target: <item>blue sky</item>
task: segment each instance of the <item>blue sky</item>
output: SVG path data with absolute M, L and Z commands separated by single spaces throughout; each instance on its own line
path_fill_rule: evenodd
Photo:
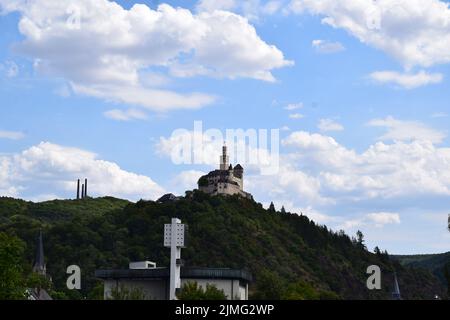
M 193 131 L 194 121 L 202 121 L 205 129 L 280 129 L 280 173 L 266 177 L 251 168 L 246 172 L 246 189 L 265 205 L 272 202 L 295 212 L 302 212 L 316 221 L 353 234 L 361 228 L 371 249 L 376 245 L 393 253 L 426 253 L 450 251 L 450 238 L 446 225 L 450 192 L 450 153 L 448 133 L 450 91 L 448 87 L 450 53 L 449 7 L 444 1 L 426 0 L 428 7 L 418 1 L 394 0 L 377 3 L 367 0 L 360 6 L 351 1 L 232 1 L 106 1 L 86 0 L 61 4 L 44 0 L 11 2 L 0 1 L 0 194 L 38 201 L 74 197 L 74 179 L 88 177 L 92 196 L 112 195 L 135 200 L 142 198 L 154 199 L 166 192 L 181 193 L 194 187 L 199 175 L 213 168 L 221 146 L 212 145 L 211 160 L 202 165 L 174 164 L 166 147 L 173 147 L 172 132 L 180 127 Z M 71 29 L 64 23 L 71 17 L 79 18 L 79 28 Z

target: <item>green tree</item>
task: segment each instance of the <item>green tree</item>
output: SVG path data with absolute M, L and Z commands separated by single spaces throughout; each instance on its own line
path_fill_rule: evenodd
M 319 292 L 316 290 L 310 285 L 303 281 L 299 281 L 289 285 L 285 291 L 282 296 L 282 300 L 319 300 L 320 296 Z
M 99 282 L 98 284 L 93 287 L 93 288 L 89 293 L 87 297 L 90 300 L 103 300 L 104 298 L 104 284 L 103 282 Z
M 214 285 L 207 284 L 204 290 L 203 287 L 199 286 L 197 282 L 186 282 L 183 286 L 177 296 L 178 300 L 226 300 L 226 296 L 222 290 L 220 290 Z
M 381 251 L 377 245 L 374 249 L 374 253 L 378 256 L 382 255 L 381 254 Z
M 256 291 L 252 298 L 258 300 L 281 300 L 283 293 L 283 285 L 284 281 L 275 273 L 267 270 L 263 270 L 258 276 L 256 283 Z
M 29 288 L 37 288 L 44 289 L 48 291 L 52 290 L 52 284 L 50 280 L 50 279 L 43 275 L 33 272 L 28 275 L 26 279 L 26 286 Z
M 365 242 L 363 233 L 359 230 L 358 230 L 356 234 L 356 239 L 357 245 L 364 249 L 366 249 L 365 243 L 363 242 Z
M 148 299 L 148 298 L 142 288 L 130 288 L 130 289 L 122 285 L 119 287 L 113 288 L 111 291 L 111 295 L 109 299 L 110 300 L 144 300 Z
M 25 294 L 26 289 L 25 284 L 25 280 L 22 273 L 23 271 L 21 266 L 23 262 L 23 256 L 25 248 L 25 245 L 23 241 L 16 237 L 10 236 L 4 233 L 0 233 L 0 300 L 14 300 L 25 299 L 26 295 Z
M 276 212 L 275 206 L 274 205 L 272 201 L 269 206 L 268 211 L 272 212 Z

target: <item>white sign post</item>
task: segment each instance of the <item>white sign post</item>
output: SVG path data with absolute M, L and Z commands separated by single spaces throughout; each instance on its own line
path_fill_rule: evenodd
M 181 220 L 176 218 L 172 218 L 172 224 L 165 224 L 164 229 L 164 247 L 171 247 L 170 274 L 170 285 L 169 300 L 176 300 L 176 289 L 181 288 L 180 269 L 181 248 L 185 247 L 185 225 L 181 224 Z

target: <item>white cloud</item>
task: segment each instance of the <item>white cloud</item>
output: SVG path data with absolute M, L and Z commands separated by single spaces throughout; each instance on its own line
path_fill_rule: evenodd
M 289 114 L 289 118 L 292 119 L 300 119 L 304 118 L 304 115 L 303 115 L 299 113 L 292 113 L 294 114 Z
M 359 228 L 365 225 L 364 219 L 358 218 L 354 219 L 351 219 L 343 221 L 342 223 L 338 225 L 338 229 L 340 230 L 344 230 L 348 232 L 348 231 Z
M 448 114 L 444 112 L 439 112 L 431 114 L 431 117 L 434 118 L 443 118 L 448 117 Z
M 7 71 L 7 77 L 11 77 L 9 78 L 16 77 L 19 73 L 19 69 L 18 65 L 13 62 L 11 62 L 8 64 Z
M 400 216 L 398 213 L 384 212 L 374 212 L 376 213 L 371 213 L 363 215 L 359 217 L 347 219 L 340 217 L 335 220 L 344 220 L 338 224 L 337 228 L 339 229 L 346 230 L 347 232 L 362 228 L 363 227 L 373 226 L 377 228 L 381 228 L 389 224 L 400 224 Z
M 75 92 L 79 94 L 96 97 L 109 101 L 120 102 L 145 107 L 149 109 L 161 112 L 177 109 L 197 109 L 215 102 L 215 97 L 210 95 L 200 93 L 182 94 L 167 90 L 154 89 L 144 88 L 140 86 L 99 85 L 85 86 L 72 83 L 72 87 Z
M 54 90 L 54 93 L 59 96 L 63 98 L 67 98 L 71 96 L 71 90 L 68 85 L 64 84 Z
M 399 141 L 389 144 L 378 142 L 360 154 L 337 143 L 333 138 L 305 132 L 294 132 L 283 141 L 283 145 L 295 149 L 288 154 L 284 156 L 284 167 L 290 171 L 289 175 L 301 173 L 318 181 L 320 198 L 331 198 L 339 202 L 359 203 L 370 202 L 372 198 L 384 201 L 406 197 L 410 197 L 410 201 L 419 201 L 419 197 L 434 196 L 450 196 L 450 170 L 448 164 L 450 160 L 450 148 L 436 148 L 431 141 L 421 140 L 414 140 L 407 143 Z
M 4 139 L 19 140 L 25 137 L 24 133 L 16 131 L 12 131 L 0 130 L 0 139 Z
M 393 71 L 379 71 L 371 73 L 369 77 L 376 82 L 383 84 L 393 84 L 401 87 L 407 89 L 413 89 L 418 87 L 425 86 L 431 84 L 436 84 L 441 83 L 443 79 L 443 75 L 439 73 L 433 73 L 435 74 L 428 73 L 423 70 L 417 73 L 400 73 Z
M 429 141 L 433 143 L 441 143 L 446 136 L 444 133 L 428 127 L 421 123 L 416 121 L 404 121 L 398 120 L 390 116 L 386 117 L 388 118 L 382 119 L 375 119 L 371 120 L 368 124 L 369 126 L 386 128 L 387 132 L 383 135 L 378 138 L 380 140 L 394 140 L 401 141 L 422 140 Z
M 146 113 L 140 110 L 136 109 L 121 110 L 119 109 L 114 109 L 104 112 L 105 117 L 115 120 L 120 121 L 140 120 L 144 120 L 148 118 L 147 117 Z
M 313 40 L 312 42 L 312 46 L 317 52 L 325 54 L 330 54 L 340 52 L 345 50 L 345 47 L 339 42 L 333 42 L 325 40 Z
M 436 64 L 450 63 L 450 26 L 448 22 L 450 18 L 450 11 L 448 2 L 436 0 L 383 0 L 379 1 L 365 0 L 356 1 L 350 0 L 292 0 L 290 4 L 290 12 L 301 14 L 306 12 L 323 17 L 322 22 L 336 28 L 344 29 L 363 43 L 382 50 L 394 57 L 407 68 L 415 66 L 429 67 Z
M 283 1 L 279 0 L 273 0 L 267 2 L 261 7 L 261 11 L 263 14 L 272 15 L 280 11 L 283 5 Z
M 13 78 L 17 76 L 19 73 L 19 66 L 13 61 L 8 60 L 2 64 L 0 62 L 0 71 L 2 71 L 5 75 L 5 76 L 9 78 Z
M 278 167 L 278 153 L 273 150 L 273 145 L 264 147 L 258 144 L 257 132 L 253 131 L 249 133 L 243 130 L 238 130 L 231 132 L 222 132 L 216 129 L 201 131 L 196 130 L 192 131 L 182 129 L 174 131 L 170 137 L 161 137 L 155 146 L 156 153 L 165 157 L 170 157 L 173 164 L 206 165 L 215 168 L 219 166 L 220 154 L 224 141 L 228 147 L 229 161 L 235 164 L 239 163 L 248 170 L 263 175 L 274 167 Z M 277 144 L 279 142 L 272 139 L 271 143 Z M 251 133 L 255 133 L 254 140 Z
M 337 122 L 332 119 L 320 119 L 318 126 L 318 128 L 322 131 L 326 132 L 331 131 L 340 131 L 344 130 L 344 126 Z
M 43 142 L 20 153 L 12 155 L 0 156 L 1 177 L 0 190 L 1 194 L 8 194 L 25 198 L 42 199 L 47 195 L 62 197 L 67 194 L 75 194 L 76 179 L 87 177 L 89 181 L 88 194 L 94 196 L 104 196 L 109 195 L 134 200 L 143 199 L 155 199 L 164 193 L 164 189 L 148 177 L 123 170 L 115 163 L 99 159 L 94 153 L 80 149 L 62 146 L 47 142 Z
M 384 212 L 378 212 L 374 213 L 371 213 L 367 214 L 367 219 L 368 219 L 373 222 L 374 222 L 377 227 L 381 227 L 387 224 L 398 224 L 402 221 L 400 221 L 400 216 L 398 213 Z
M 237 12 L 243 15 L 250 20 L 259 20 L 261 16 L 272 15 L 282 11 L 285 0 L 272 0 L 268 1 L 256 0 L 199 0 L 197 4 L 197 11 L 202 11 L 211 12 L 215 10 L 223 10 Z
M 204 11 L 211 12 L 217 10 L 233 10 L 237 6 L 237 2 L 234 0 L 200 0 L 197 4 L 197 10 L 200 11 Z
M 303 103 L 299 102 L 301 103 L 291 103 L 287 105 L 284 109 L 290 111 L 299 109 L 303 108 Z
M 214 102 L 214 97 L 204 93 L 183 93 L 160 89 L 161 83 L 151 85 L 146 74 L 156 67 L 163 68 L 168 75 L 185 77 L 201 75 L 229 79 L 244 77 L 267 81 L 275 81 L 272 70 L 292 65 L 275 46 L 267 44 L 258 35 L 255 29 L 244 17 L 225 11 L 201 12 L 195 15 L 186 9 L 172 7 L 162 3 L 155 11 L 144 4 L 135 4 L 129 10 L 112 1 L 76 0 L 59 1 L 46 0 L 17 2 L 13 4 L 6 0 L 0 0 L 0 6 L 5 12 L 20 11 L 19 31 L 25 39 L 14 47 L 16 51 L 33 59 L 35 69 L 40 73 L 66 79 L 75 93 L 88 95 L 103 99 L 140 106 L 159 111 L 199 108 Z
M 197 188 L 198 187 L 197 183 L 199 178 L 203 175 L 205 174 L 205 172 L 197 170 L 185 170 L 187 171 L 183 171 L 178 174 L 171 180 L 170 184 L 172 189 L 176 191 L 178 193 L 183 195 L 185 190 L 192 190 Z

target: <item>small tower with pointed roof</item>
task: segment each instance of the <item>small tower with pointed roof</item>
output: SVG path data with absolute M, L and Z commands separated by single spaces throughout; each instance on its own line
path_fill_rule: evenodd
M 392 298 L 395 300 L 401 300 L 401 296 L 398 282 L 396 272 L 394 272 L 394 289 L 392 293 Z
M 43 242 L 42 229 L 41 231 L 40 229 L 39 234 L 37 241 L 36 257 L 35 260 L 33 267 L 33 272 L 35 272 L 41 275 L 45 276 L 46 274 L 46 267 L 44 259 L 44 253 Z

